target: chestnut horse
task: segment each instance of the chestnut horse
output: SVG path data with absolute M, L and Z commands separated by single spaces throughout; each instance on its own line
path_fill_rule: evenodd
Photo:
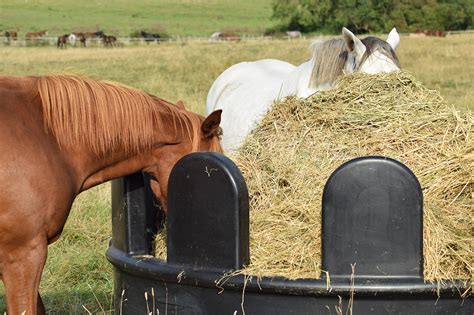
M 25 34 L 25 39 L 28 41 L 33 40 L 37 40 L 46 35 L 47 35 L 47 31 L 45 29 L 44 31 L 36 32 L 29 32 Z
M 47 247 L 60 237 L 74 199 L 81 192 L 109 180 L 140 171 L 151 174 L 151 187 L 165 210 L 167 207 L 167 184 L 171 169 L 178 159 L 191 152 L 200 151 L 222 151 L 219 141 L 221 111 L 214 112 L 206 118 L 185 110 L 180 101 L 177 106 L 138 90 L 115 83 L 98 81 L 76 76 L 57 75 L 38 77 L 0 77 L 0 227 L 0 276 L 5 285 L 8 314 L 45 314 L 38 288 L 47 253 Z

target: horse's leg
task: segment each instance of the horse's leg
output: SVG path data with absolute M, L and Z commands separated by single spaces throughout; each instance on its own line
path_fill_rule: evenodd
M 2 257 L 3 263 L 2 275 L 5 288 L 7 306 L 8 314 L 23 314 L 28 315 L 41 314 L 45 314 L 44 306 L 38 292 L 41 275 L 46 260 L 47 250 L 47 241 L 45 237 L 37 237 L 26 244 L 12 250 L 6 255 L 8 257 Z
M 46 313 L 43 301 L 40 294 L 38 292 L 37 307 L 37 315 L 45 315 Z

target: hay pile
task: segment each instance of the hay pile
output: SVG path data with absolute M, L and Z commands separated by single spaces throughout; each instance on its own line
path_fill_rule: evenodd
M 472 247 L 474 238 L 472 234 L 474 143 L 471 137 L 473 118 L 472 113 L 460 113 L 442 99 L 438 92 L 426 88 L 410 74 L 402 71 L 388 74 L 370 75 L 360 73 L 344 76 L 337 81 L 335 88 L 315 95 L 306 101 L 291 97 L 275 105 L 233 158 L 246 179 L 250 196 L 251 263 L 243 272 L 258 276 L 284 276 L 290 278 L 318 278 L 320 274 L 321 201 L 323 188 L 330 174 L 343 163 L 356 157 L 370 155 L 385 155 L 406 164 L 420 180 L 424 196 L 424 271 L 426 280 L 455 279 L 467 279 L 471 277 L 473 264 Z

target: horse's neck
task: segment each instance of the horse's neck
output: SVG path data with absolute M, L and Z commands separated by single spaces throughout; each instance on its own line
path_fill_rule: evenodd
M 80 190 L 83 191 L 110 180 L 137 172 L 151 165 L 153 158 L 151 152 L 138 155 L 129 156 L 125 155 L 120 155 L 112 157 L 102 158 L 99 160 L 94 158 L 89 159 L 90 163 L 89 167 L 84 169 L 85 173 L 81 175 L 82 182 Z
M 332 86 L 332 82 L 329 84 L 322 84 L 313 88 L 310 84 L 315 61 L 313 57 L 311 59 L 303 63 L 296 68 L 286 79 L 283 84 L 283 91 L 282 96 L 295 95 L 300 98 L 306 98 L 310 96 L 319 91 L 327 89 Z
M 143 148 L 134 153 L 127 152 L 122 145 L 118 144 L 114 148 L 110 148 L 107 153 L 99 157 L 95 154 L 91 152 L 87 153 L 87 149 L 81 152 L 85 152 L 82 160 L 78 162 L 83 171 L 82 177 L 84 182 L 81 187 L 81 191 L 100 184 L 109 180 L 134 173 L 150 167 L 156 164 L 157 157 L 156 152 L 167 151 L 171 157 L 178 143 L 191 146 L 193 138 L 185 128 L 181 128 L 180 122 L 176 120 L 180 118 L 176 116 L 174 122 L 171 113 L 166 113 L 162 120 L 163 126 L 156 133 L 154 137 L 157 141 L 150 147 Z

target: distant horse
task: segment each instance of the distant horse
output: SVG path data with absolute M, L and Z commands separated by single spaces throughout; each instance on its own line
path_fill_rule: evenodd
M 77 36 L 75 33 L 71 33 L 68 37 L 67 39 L 71 45 L 71 46 L 76 47 L 76 42 L 78 37 Z
M 240 35 L 236 33 L 230 32 L 223 32 L 219 37 L 220 40 L 229 41 L 240 41 L 241 39 Z
M 9 33 L 8 31 L 4 33 L 4 35 L 6 39 L 6 42 L 9 46 L 11 38 L 10 31 Z
M 286 34 L 289 39 L 301 38 L 302 36 L 301 32 L 299 31 L 286 31 Z
M 101 38 L 104 36 L 104 32 L 102 31 L 97 31 L 95 32 L 85 32 L 75 33 L 76 35 L 79 39 L 82 47 L 86 47 L 86 41 L 87 39 L 94 40 L 100 38 Z
M 116 44 L 117 38 L 115 36 L 107 35 L 103 34 L 102 37 L 103 43 L 105 47 L 114 47 Z
M 147 44 L 148 44 L 155 41 L 158 43 L 160 43 L 161 37 L 159 34 L 155 33 L 149 33 L 145 31 L 141 31 L 140 34 L 144 39 Z
M 76 35 L 80 42 L 81 46 L 82 47 L 86 47 L 86 38 L 84 34 L 82 33 L 77 33 Z
M 240 41 L 241 39 L 240 35 L 237 34 L 232 32 L 216 32 L 212 34 L 209 40 L 210 41 Z
M 436 29 L 416 29 L 415 33 L 416 35 L 440 37 L 446 37 L 446 33 L 444 30 Z
M 222 33 L 220 32 L 216 32 L 212 33 L 209 39 L 209 41 L 215 41 L 219 40 L 219 36 L 220 37 Z
M 57 47 L 60 48 L 66 48 L 66 44 L 68 40 L 68 39 L 70 36 L 70 34 L 64 34 L 66 35 L 59 36 L 57 40 Z
M 436 30 L 427 30 L 426 33 L 427 36 L 442 37 L 446 37 L 446 32 L 442 30 L 438 29 L 434 29 Z
M 15 40 L 15 42 L 18 38 L 17 32 L 15 31 L 6 31 L 4 34 L 4 35 L 6 38 L 8 43 L 10 43 L 11 40 Z
M 93 38 L 102 37 L 104 35 L 103 31 L 98 31 L 94 32 L 83 32 L 82 34 L 87 38 Z
M 138 90 L 111 82 L 102 82 L 75 76 L 46 76 L 42 77 L 0 77 L 0 174 L 0 276 L 4 284 L 9 315 L 46 313 L 38 289 L 47 254 L 47 246 L 59 238 L 75 197 L 81 192 L 109 180 L 144 170 L 151 175 L 151 188 L 165 211 L 167 210 L 167 193 L 168 179 L 171 169 L 180 158 L 189 153 L 199 151 L 213 151 L 222 152 L 219 142 L 221 111 L 217 111 L 205 118 Z
M 32 42 L 30 41 L 37 42 L 44 36 L 47 35 L 47 31 L 45 29 L 44 31 L 36 32 L 29 32 L 25 34 L 25 38 L 27 43 L 28 43 Z
M 386 42 L 374 37 L 368 37 L 361 40 L 347 29 L 343 27 L 342 38 L 312 44 L 312 58 L 297 67 L 289 63 L 272 59 L 267 59 L 250 62 L 243 62 L 232 66 L 223 72 L 212 85 L 208 94 L 206 104 L 206 112 L 211 112 L 217 109 L 223 109 L 222 123 L 223 133 L 222 145 L 227 152 L 237 149 L 245 138 L 260 120 L 275 100 L 291 95 L 295 95 L 301 98 L 306 98 L 318 91 L 330 88 L 335 80 L 344 73 L 349 73 L 357 71 L 368 73 L 388 72 L 400 69 L 400 64 L 394 50 L 398 45 L 400 39 L 395 27 L 390 33 Z

